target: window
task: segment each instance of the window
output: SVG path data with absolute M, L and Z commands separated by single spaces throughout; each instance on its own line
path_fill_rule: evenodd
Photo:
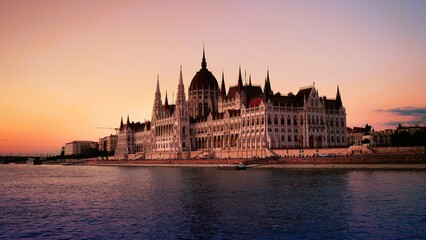
M 291 125 L 291 121 L 289 117 L 287 119 L 287 125 Z
M 291 142 L 292 140 L 291 136 L 289 134 L 288 138 L 288 142 Z
M 202 103 L 199 103 L 198 106 L 198 115 L 201 116 L 202 116 L 203 111 L 202 110 Z

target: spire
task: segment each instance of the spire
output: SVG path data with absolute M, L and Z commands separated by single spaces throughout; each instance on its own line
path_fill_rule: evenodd
M 120 129 L 122 129 L 123 125 L 123 117 L 121 116 Z
M 157 83 L 155 95 L 153 110 L 153 116 L 157 116 L 157 115 L 161 114 L 162 110 L 162 102 L 160 89 L 159 80 L 159 75 L 157 75 Z
M 130 125 L 129 114 L 127 116 L 127 126 L 129 126 Z
M 241 66 L 239 66 L 239 70 L 238 85 L 238 92 L 241 92 L 243 86 L 241 72 Z
M 249 86 L 252 86 L 251 77 L 251 73 L 249 76 Z
M 168 106 L 168 101 L 167 92 L 166 90 L 165 101 L 165 105 L 167 109 Z
M 204 42 L 203 44 L 203 56 L 201 66 L 202 68 L 206 68 L 207 67 L 206 58 L 205 60 L 205 55 Z
M 176 98 L 176 106 L 179 111 L 183 113 L 180 114 L 184 114 L 184 109 L 186 105 L 186 101 L 185 92 L 183 81 L 182 66 L 180 66 L 180 72 L 178 88 Z
M 182 66 L 181 64 L 180 69 L 179 84 L 180 85 L 184 86 L 183 85 L 183 81 L 182 70 Z
M 338 107 L 341 107 L 342 106 L 342 102 L 340 93 L 339 89 L 339 85 L 337 86 L 336 101 L 338 105 Z
M 221 91 L 221 96 L 224 97 L 226 96 L 226 91 L 224 79 L 224 73 L 222 70 L 222 76 Z
M 157 73 L 157 82 L 156 89 L 156 93 L 159 93 L 160 91 L 159 80 L 159 76 Z
M 269 70 L 267 70 L 267 77 L 265 79 L 264 90 L 264 94 L 267 95 L 273 95 L 273 93 L 271 89 L 270 81 L 269 76 Z
M 269 73 L 269 69 L 267 69 L 267 81 L 270 82 Z

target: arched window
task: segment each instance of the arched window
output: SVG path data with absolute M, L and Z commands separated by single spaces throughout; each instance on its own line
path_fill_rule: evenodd
M 202 107 L 202 103 L 199 103 L 198 106 L 198 115 L 201 116 L 203 115 Z
M 185 126 L 183 126 L 182 131 L 183 134 L 186 134 L 186 130 Z
M 204 103 L 204 113 L 206 116 L 209 111 L 208 103 Z
M 297 120 L 296 116 L 294 116 L 293 123 L 296 127 L 297 124 Z

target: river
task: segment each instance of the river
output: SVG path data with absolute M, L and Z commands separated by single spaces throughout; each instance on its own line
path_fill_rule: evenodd
M 109 167 L 103 166 L 60 166 L 0 165 L 0 239 L 181 239 L 396 239 L 426 239 L 426 171 L 412 170 L 398 170 L 286 169 L 251 169 L 244 171 L 225 171 L 212 168 Z

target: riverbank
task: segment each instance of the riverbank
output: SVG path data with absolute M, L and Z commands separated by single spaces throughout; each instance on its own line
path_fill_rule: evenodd
M 349 169 L 372 170 L 426 170 L 426 164 L 287 164 L 277 163 L 275 164 L 253 164 L 247 165 L 247 169 Z M 93 166 L 109 166 L 132 167 L 160 167 L 183 168 L 216 168 L 219 166 L 216 164 L 187 164 L 183 163 L 179 164 L 154 164 L 150 163 L 144 164 L 134 164 L 112 163 L 102 163 L 98 164 L 94 164 Z

